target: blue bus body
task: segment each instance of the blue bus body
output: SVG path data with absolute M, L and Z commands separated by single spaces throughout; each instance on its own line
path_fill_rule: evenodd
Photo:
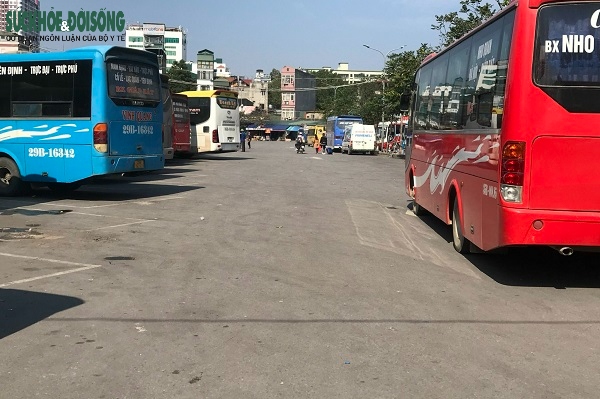
M 342 115 L 338 116 L 331 116 L 327 118 L 326 130 L 327 138 L 327 147 L 334 149 L 332 150 L 339 149 L 341 152 L 343 138 L 345 133 L 345 128 L 355 123 L 363 124 L 363 120 L 360 116 L 348 115 Z
M 162 114 L 160 79 L 156 55 L 145 51 L 111 46 L 96 46 L 69 50 L 62 52 L 0 55 L 0 157 L 0 195 L 15 195 L 25 183 L 75 183 L 91 177 L 119 173 L 156 170 L 164 167 L 162 136 Z M 10 187 L 11 178 L 14 184 Z

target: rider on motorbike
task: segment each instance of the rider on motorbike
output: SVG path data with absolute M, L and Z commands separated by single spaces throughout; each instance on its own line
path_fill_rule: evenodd
M 303 134 L 299 133 L 296 139 L 295 147 L 296 147 L 297 152 L 304 151 L 304 149 L 305 143 Z

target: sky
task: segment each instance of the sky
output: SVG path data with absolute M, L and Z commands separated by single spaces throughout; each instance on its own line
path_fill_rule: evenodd
M 325 66 L 335 68 L 342 62 L 347 62 L 351 70 L 382 70 L 384 63 L 384 56 L 378 52 L 365 48 L 365 44 L 384 53 L 415 50 L 423 43 L 439 45 L 439 32 L 430 29 L 437 16 L 460 9 L 459 0 L 213 0 L 146 0 L 142 1 L 120 0 L 99 0 L 92 2 L 68 0 L 40 0 L 41 11 L 62 11 L 64 16 L 69 11 L 99 11 L 102 7 L 109 11 L 123 11 L 127 23 L 165 23 L 168 27 L 179 26 L 187 30 L 187 61 L 195 60 L 198 50 L 209 49 L 226 64 L 232 75 L 254 76 L 257 69 L 262 69 L 267 73 L 288 66 L 299 68 L 319 68 Z M 60 49 L 100 43 L 71 43 L 41 42 L 42 47 Z M 403 46 L 402 50 L 393 51 Z

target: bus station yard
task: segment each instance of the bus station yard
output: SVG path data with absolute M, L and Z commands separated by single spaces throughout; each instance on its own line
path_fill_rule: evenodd
M 160 171 L 135 176 L 102 178 L 67 195 L 40 189 L 25 197 L 0 198 L 0 397 L 103 398 L 403 398 L 407 397 L 492 398 L 596 398 L 599 378 L 600 270 L 597 254 L 576 253 L 567 258 L 548 248 L 519 248 L 503 254 L 459 254 L 453 250 L 451 229 L 432 216 L 414 217 L 404 190 L 404 160 L 383 156 L 320 155 L 307 148 L 306 154 L 297 154 L 291 142 L 254 142 L 247 152 L 199 155 L 193 159 L 171 161 Z

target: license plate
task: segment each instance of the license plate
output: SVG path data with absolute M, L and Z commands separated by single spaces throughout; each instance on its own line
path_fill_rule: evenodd
M 227 138 L 228 142 L 233 142 L 233 137 L 229 137 Z
M 143 169 L 144 167 L 144 160 L 135 160 L 134 163 L 134 168 L 137 169 Z

